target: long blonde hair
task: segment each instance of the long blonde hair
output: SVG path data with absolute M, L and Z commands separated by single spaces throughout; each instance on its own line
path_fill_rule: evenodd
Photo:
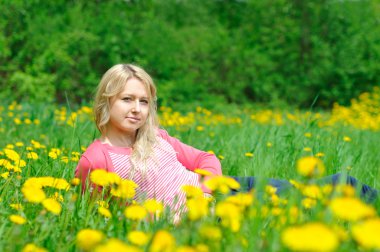
M 158 142 L 156 134 L 158 126 L 157 105 L 156 87 L 151 77 L 141 67 L 130 64 L 117 64 L 110 68 L 103 76 L 97 88 L 94 104 L 95 123 L 99 131 L 103 134 L 106 130 L 106 126 L 110 118 L 110 99 L 120 93 L 129 79 L 135 78 L 141 81 L 144 85 L 148 94 L 148 98 L 149 110 L 147 119 L 144 125 L 137 130 L 136 139 L 131 156 L 132 167 L 144 173 L 146 172 L 146 165 L 141 166 L 136 164 L 141 161 L 146 162 L 153 152 L 153 146 Z

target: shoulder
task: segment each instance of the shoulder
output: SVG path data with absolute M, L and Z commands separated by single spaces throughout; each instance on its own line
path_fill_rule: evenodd
M 105 167 L 107 163 L 106 150 L 102 144 L 99 140 L 96 140 L 90 144 L 86 150 L 82 155 L 82 158 L 84 158 L 88 160 L 93 168 L 101 168 Z
M 159 128 L 157 130 L 157 136 L 162 137 L 160 138 L 168 139 L 170 137 L 167 131 L 163 129 Z

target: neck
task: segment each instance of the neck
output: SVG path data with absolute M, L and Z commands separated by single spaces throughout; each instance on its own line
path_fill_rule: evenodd
M 121 147 L 132 147 L 135 142 L 136 138 L 136 136 L 135 135 L 123 134 L 115 134 L 115 133 L 111 131 L 112 132 L 106 132 L 100 137 L 101 142 L 106 143 L 112 146 Z

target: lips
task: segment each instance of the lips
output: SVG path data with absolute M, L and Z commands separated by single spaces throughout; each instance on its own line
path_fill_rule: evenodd
M 129 121 L 136 122 L 140 121 L 140 118 L 136 117 L 126 117 Z

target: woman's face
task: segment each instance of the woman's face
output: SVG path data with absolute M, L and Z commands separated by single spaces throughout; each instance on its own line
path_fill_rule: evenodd
M 138 79 L 132 78 L 127 81 L 122 91 L 117 95 L 111 98 L 110 103 L 110 119 L 107 125 L 107 131 L 114 130 L 119 133 L 124 134 L 130 134 L 131 136 L 135 136 L 137 130 L 144 125 L 147 119 L 149 112 L 149 96 L 144 84 Z

